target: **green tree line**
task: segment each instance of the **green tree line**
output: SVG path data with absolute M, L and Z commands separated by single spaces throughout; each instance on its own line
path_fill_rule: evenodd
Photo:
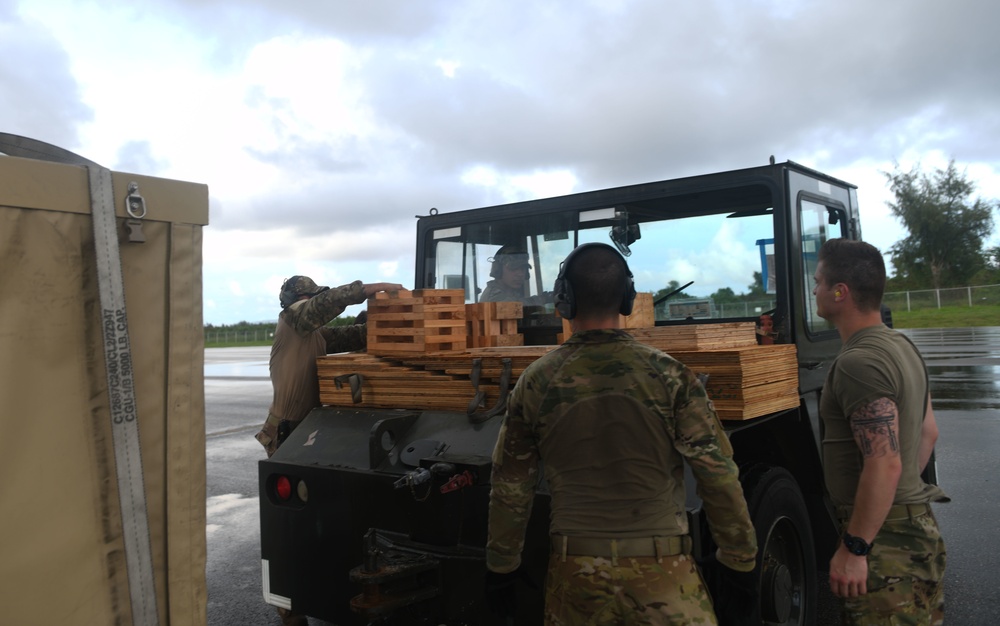
M 235 324 L 227 325 L 221 325 L 205 324 L 204 329 L 205 333 L 215 332 L 224 333 L 246 333 L 250 334 L 259 333 L 273 333 L 278 321 L 256 322 L 252 322 L 242 321 Z M 339 316 L 327 325 L 330 326 L 343 326 L 355 324 L 355 316 Z
M 1000 283 L 1000 246 L 987 246 L 994 229 L 994 213 L 998 207 L 997 201 L 977 197 L 975 184 L 968 179 L 967 171 L 958 169 L 953 158 L 946 167 L 929 173 L 922 171 L 918 165 L 907 171 L 901 171 L 897 163 L 893 172 L 883 172 L 895 199 L 888 204 L 891 211 L 909 233 L 889 250 L 893 270 L 886 291 L 898 291 L 995 284 Z
M 741 302 L 752 302 L 772 297 L 765 292 L 762 272 L 754 271 L 751 284 L 747 286 L 747 293 L 736 294 L 731 287 L 720 288 L 709 296 L 713 302 L 721 304 Z M 696 298 L 683 292 L 683 288 L 677 280 L 671 280 L 666 287 L 653 294 L 653 299 L 656 303 L 669 294 L 669 301 L 688 300 Z

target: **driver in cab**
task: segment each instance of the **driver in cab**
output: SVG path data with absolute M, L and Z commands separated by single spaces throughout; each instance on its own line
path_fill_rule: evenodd
M 505 245 L 490 260 L 492 264 L 490 272 L 491 279 L 487 284 L 480 297 L 480 302 L 489 302 L 512 301 L 530 305 L 542 305 L 552 301 L 550 292 L 535 296 L 527 295 L 527 284 L 530 277 L 531 266 L 527 252 L 521 247 L 514 245 Z

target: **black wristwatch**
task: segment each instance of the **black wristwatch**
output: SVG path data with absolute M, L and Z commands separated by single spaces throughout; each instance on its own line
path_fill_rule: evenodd
M 844 532 L 842 539 L 844 544 L 851 553 L 858 556 L 865 556 L 870 553 L 874 545 L 873 543 L 868 543 L 863 539 Z

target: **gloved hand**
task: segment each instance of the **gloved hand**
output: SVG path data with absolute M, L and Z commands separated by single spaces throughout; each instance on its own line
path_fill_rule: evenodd
M 710 586 L 717 618 L 720 626 L 760 626 L 760 599 L 758 585 L 758 571 L 744 572 L 734 570 L 720 563 L 714 554 L 706 558 L 703 569 L 706 580 Z
M 491 612 L 502 619 L 514 618 L 516 612 L 516 595 L 515 582 L 520 576 L 517 570 L 509 573 L 499 573 L 488 570 L 486 571 L 484 596 L 488 607 Z

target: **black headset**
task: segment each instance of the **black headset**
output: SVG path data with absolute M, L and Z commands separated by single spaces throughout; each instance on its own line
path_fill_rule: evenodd
M 604 248 L 614 253 L 622 262 L 626 276 L 626 288 L 619 309 L 619 314 L 627 316 L 632 313 L 634 301 L 636 294 L 633 275 L 624 257 L 609 245 L 602 243 L 586 243 L 575 248 L 561 263 L 559 273 L 554 284 L 555 306 L 560 315 L 565 319 L 571 320 L 576 316 L 577 310 L 576 303 L 571 283 L 567 278 L 568 271 L 572 262 L 584 249 Z
M 523 255 L 527 260 L 528 256 L 527 252 L 515 245 L 506 245 L 501 247 L 493 257 L 490 272 L 489 274 L 491 278 L 500 279 L 503 273 L 503 265 L 505 257 L 510 256 Z
M 285 309 L 297 300 L 297 295 L 295 292 L 295 287 L 301 276 L 295 275 L 285 280 L 282 285 L 279 293 L 279 297 L 281 308 Z

